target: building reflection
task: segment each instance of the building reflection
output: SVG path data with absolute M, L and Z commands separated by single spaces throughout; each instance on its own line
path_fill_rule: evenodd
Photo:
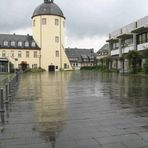
M 52 73 L 46 74 L 48 73 L 42 74 L 40 76 L 40 94 L 39 98 L 36 102 L 35 107 L 35 114 L 37 124 L 36 129 L 40 134 L 40 135 L 45 141 L 50 143 L 52 147 L 53 148 L 54 148 L 56 144 L 56 140 L 59 135 L 62 131 L 64 127 L 66 118 L 66 111 L 67 113 L 66 106 L 67 86 L 71 76 L 71 72 L 62 72 L 58 73 Z

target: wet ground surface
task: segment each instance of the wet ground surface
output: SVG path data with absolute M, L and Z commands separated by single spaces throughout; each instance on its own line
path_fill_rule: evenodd
M 148 148 L 148 79 L 144 78 L 130 77 L 113 74 L 100 74 L 96 72 L 67 72 L 61 73 L 25 74 L 21 78 L 16 96 L 12 102 L 7 107 L 4 116 L 6 122 L 2 124 L 0 119 L 0 148 Z

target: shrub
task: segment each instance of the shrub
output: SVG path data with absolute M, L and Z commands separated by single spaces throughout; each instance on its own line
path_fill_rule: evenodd
M 144 69 L 145 74 L 148 74 L 148 57 L 146 60 L 145 58 Z

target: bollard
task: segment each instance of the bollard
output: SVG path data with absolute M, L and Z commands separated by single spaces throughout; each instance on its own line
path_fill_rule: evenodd
M 11 101 L 11 80 L 8 84 L 8 100 Z
M 11 95 L 11 80 L 8 84 L 9 86 L 9 90 L 8 95 Z
M 8 97 L 8 84 L 6 84 L 5 87 L 5 103 L 8 103 L 9 102 Z
M 1 123 L 4 124 L 5 124 L 5 113 L 3 112 L 1 112 L 0 117 L 1 119 Z M 2 133 L 2 130 L 1 131 Z
M 2 89 L 0 89 L 0 112 L 4 112 L 4 90 Z

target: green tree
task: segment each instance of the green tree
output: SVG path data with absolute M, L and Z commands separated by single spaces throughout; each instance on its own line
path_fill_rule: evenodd
M 141 64 L 142 56 L 138 51 L 134 50 L 130 51 L 129 51 L 127 55 L 126 56 L 126 57 L 129 61 L 130 72 L 134 74 L 136 74 L 141 68 Z
M 146 58 L 145 61 L 144 66 L 144 70 L 145 74 L 148 74 L 148 58 Z

